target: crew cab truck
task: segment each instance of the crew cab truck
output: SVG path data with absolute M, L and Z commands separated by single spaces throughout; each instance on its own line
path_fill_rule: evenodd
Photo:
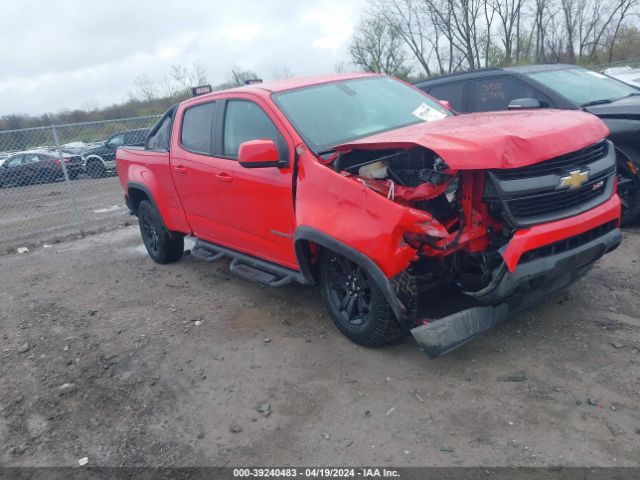
M 430 358 L 448 353 L 513 314 L 574 283 L 589 271 L 595 261 L 619 245 L 620 201 L 615 190 L 615 154 L 605 125 L 596 117 L 583 112 L 546 110 L 480 113 L 459 116 L 423 92 L 394 78 L 372 74 L 349 74 L 257 84 L 195 97 L 170 109 L 150 133 L 145 147 L 117 149 L 117 169 L 129 209 L 138 217 L 142 238 L 151 258 L 162 264 L 179 260 L 183 254 L 185 234 L 197 238 L 192 254 L 212 261 L 228 256 L 231 270 L 240 275 L 275 287 L 292 281 L 318 285 L 334 324 L 350 339 L 365 346 L 380 346 L 409 331 Z M 444 284 L 458 289 L 474 299 L 473 307 L 439 319 L 418 318 L 417 309 L 418 291 Z

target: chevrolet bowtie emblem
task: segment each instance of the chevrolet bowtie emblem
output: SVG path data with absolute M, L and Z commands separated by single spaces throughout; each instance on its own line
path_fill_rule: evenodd
M 560 187 L 567 187 L 570 189 L 576 189 L 583 185 L 589 178 L 589 172 L 585 171 L 575 170 L 577 171 L 571 171 L 568 176 L 561 177 L 560 182 Z

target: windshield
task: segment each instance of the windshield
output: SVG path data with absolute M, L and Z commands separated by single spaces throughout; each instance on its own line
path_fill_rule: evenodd
M 359 138 L 413 124 L 438 120 L 451 115 L 449 111 L 425 94 L 389 77 L 369 77 L 317 85 L 275 94 L 273 99 L 311 149 L 318 153 L 340 144 Z
M 603 102 L 610 102 L 638 92 L 639 91 L 603 74 L 580 68 L 573 68 L 569 69 L 544 71 L 528 73 L 527 75 L 570 100 L 580 105 Z

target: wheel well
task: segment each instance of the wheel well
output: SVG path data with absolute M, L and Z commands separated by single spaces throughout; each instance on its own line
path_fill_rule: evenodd
M 141 202 L 145 200 L 151 200 L 146 192 L 138 188 L 130 187 L 128 190 L 128 197 L 130 206 L 133 213 L 137 215 L 138 208 Z
M 356 263 L 366 270 L 372 280 L 380 289 L 390 305 L 397 318 L 401 318 L 404 307 L 400 302 L 389 280 L 381 269 L 369 258 L 362 253 L 319 230 L 305 226 L 297 227 L 294 237 L 294 242 L 296 257 L 301 270 L 306 279 L 314 282 L 317 278 L 317 260 L 317 254 L 322 249 L 330 250 Z M 310 254 L 314 249 L 316 253 L 315 257 Z
M 299 264 L 303 273 L 308 280 L 312 279 L 314 283 L 318 283 L 318 261 L 320 254 L 324 247 L 321 246 L 314 242 L 309 240 L 302 239 L 295 242 L 295 251 L 296 249 Z
M 96 155 L 85 158 L 87 164 L 94 162 L 98 162 L 102 164 L 104 164 L 104 160 L 100 157 Z

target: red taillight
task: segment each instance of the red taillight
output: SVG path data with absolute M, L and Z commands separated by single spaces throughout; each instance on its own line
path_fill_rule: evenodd
M 59 159 L 55 159 L 55 163 L 58 165 L 61 165 L 61 160 Z

